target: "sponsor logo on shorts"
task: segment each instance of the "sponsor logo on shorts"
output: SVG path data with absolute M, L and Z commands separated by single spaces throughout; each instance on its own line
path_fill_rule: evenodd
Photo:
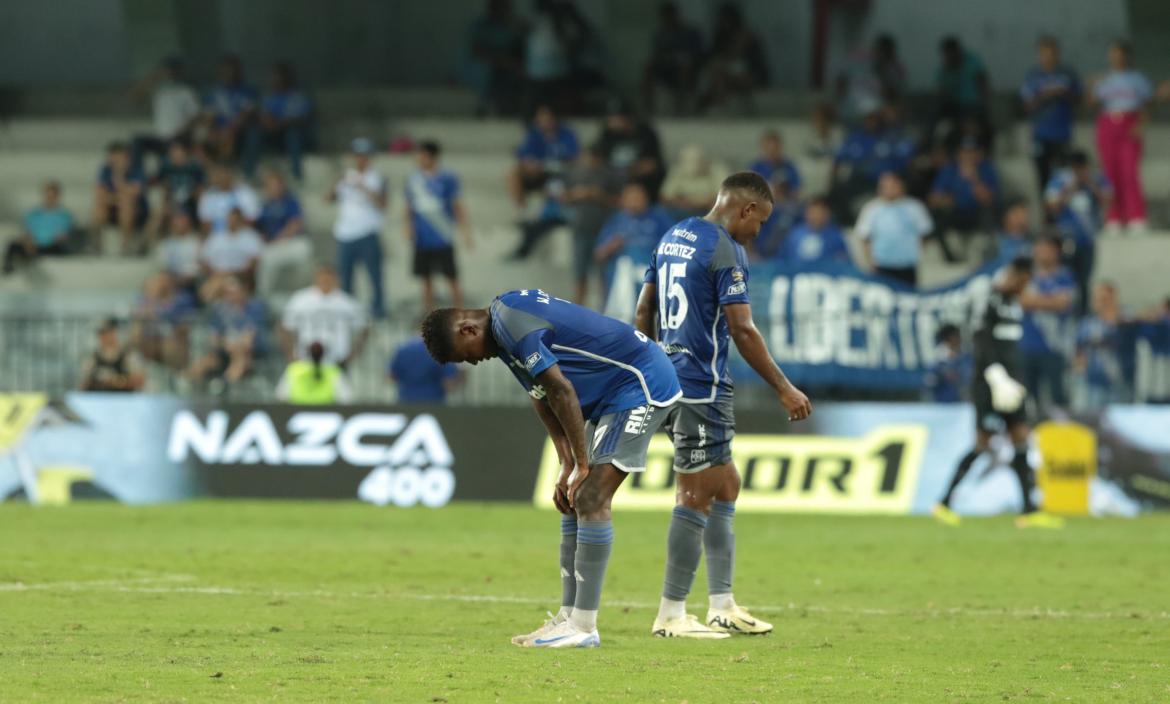
M 531 371 L 541 360 L 541 354 L 538 352 L 534 352 L 528 356 L 525 362 L 525 367 L 527 371 Z
M 690 451 L 690 462 L 693 464 L 699 464 L 705 462 L 707 459 L 707 453 L 705 449 L 694 449 Z
M 647 406 L 631 409 L 623 431 L 627 434 L 640 435 L 644 433 L 653 411 L 651 407 Z

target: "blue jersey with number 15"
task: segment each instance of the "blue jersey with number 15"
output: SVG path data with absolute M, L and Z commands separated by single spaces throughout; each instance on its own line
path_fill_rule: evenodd
M 682 221 L 666 232 L 652 253 L 644 282 L 654 284 L 657 288 L 659 319 L 659 340 L 675 367 L 683 392 L 683 401 L 712 402 L 733 392 L 732 380 L 726 367 L 731 335 L 722 310 L 723 305 L 748 302 L 748 274 L 745 250 L 721 227 L 702 218 L 694 217 Z

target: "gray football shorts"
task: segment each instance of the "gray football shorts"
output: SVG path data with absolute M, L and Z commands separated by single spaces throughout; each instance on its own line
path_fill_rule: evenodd
M 602 416 L 596 421 L 587 422 L 585 430 L 586 440 L 590 443 L 589 460 L 590 467 L 608 463 L 625 472 L 641 472 L 645 470 L 647 453 L 653 435 L 667 424 L 672 407 L 661 407 L 646 405 Z
M 732 396 L 721 396 L 713 402 L 696 403 L 678 402 L 672 410 L 671 421 L 667 427 L 675 450 L 674 471 L 685 474 L 695 473 L 711 467 L 731 463 L 731 443 L 735 433 L 734 401 Z

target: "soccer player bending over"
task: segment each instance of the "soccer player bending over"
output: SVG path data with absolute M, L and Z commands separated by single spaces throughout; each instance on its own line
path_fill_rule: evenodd
M 731 444 L 734 433 L 733 383 L 727 368 L 727 356 L 732 340 L 743 357 L 776 393 L 790 420 L 806 419 L 812 411 L 809 399 L 788 380 L 773 359 L 753 322 L 748 293 L 748 275 L 744 245 L 755 239 L 774 208 L 770 185 L 756 173 L 742 172 L 731 175 L 722 184 L 715 205 L 706 216 L 685 219 L 666 232 L 652 254 L 637 307 L 636 327 L 652 339 L 658 340 L 676 369 L 684 396 L 674 410 L 668 427 L 675 449 L 674 470 L 678 474 L 677 498 L 668 535 L 668 549 L 663 597 L 651 633 L 661 637 L 724 638 L 729 633 L 769 633 L 773 626 L 755 617 L 736 604 L 732 594 L 735 545 L 733 521 L 741 481 L 732 457 Z M 686 613 L 685 603 L 704 547 L 706 551 L 710 604 L 705 625 Z
M 1026 389 L 1018 380 L 1020 370 L 1018 344 L 1023 334 L 1023 311 L 1017 299 L 1030 283 L 1032 264 L 1030 257 L 1019 257 L 999 271 L 985 310 L 974 334 L 974 356 L 975 372 L 972 379 L 972 396 L 976 419 L 976 446 L 962 458 L 942 499 L 933 509 L 933 515 L 940 521 L 949 525 L 958 525 L 961 519 L 949 508 L 954 491 L 981 455 L 990 454 L 990 440 L 997 433 L 1006 431 L 1014 447 L 1014 455 L 1011 466 L 1019 481 L 1023 500 L 1023 511 L 1016 521 L 1018 527 L 1035 527 L 1058 528 L 1064 524 L 1061 518 L 1038 512 L 1032 500 L 1032 469 L 1029 464 L 1027 439 L 1029 431 L 1024 408 Z
M 531 647 L 595 647 L 601 644 L 596 623 L 605 572 L 612 545 L 611 498 L 628 473 L 644 471 L 650 438 L 665 423 L 681 392 L 673 367 L 662 350 L 634 327 L 532 288 L 500 294 L 487 309 L 442 309 L 429 314 L 422 324 L 422 334 L 430 355 L 438 362 L 467 362 L 474 364 L 497 357 L 506 364 L 526 390 L 557 451 L 562 467 L 553 498 L 562 514 L 560 560 L 563 593 L 561 610 L 536 631 L 513 638 L 513 644 Z

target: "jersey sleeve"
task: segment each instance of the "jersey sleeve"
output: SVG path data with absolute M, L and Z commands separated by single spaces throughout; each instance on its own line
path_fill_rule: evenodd
M 552 325 L 545 320 L 535 315 L 499 302 L 493 309 L 493 332 L 498 344 L 523 366 L 528 375 L 533 378 L 558 362 L 546 345 L 546 338 L 552 335 Z M 517 369 L 512 369 L 525 388 L 530 388 L 530 384 Z
M 724 305 L 749 302 L 748 291 L 748 272 L 745 253 L 742 247 L 735 244 L 725 237 L 721 237 L 717 243 L 710 267 L 719 304 Z
M 557 363 L 557 359 L 544 343 L 547 330 L 537 330 L 518 340 L 512 350 L 513 355 L 523 364 L 525 371 L 534 379 L 540 374 Z
M 643 277 L 643 284 L 651 284 L 657 286 L 657 247 L 651 250 L 648 266 Z

